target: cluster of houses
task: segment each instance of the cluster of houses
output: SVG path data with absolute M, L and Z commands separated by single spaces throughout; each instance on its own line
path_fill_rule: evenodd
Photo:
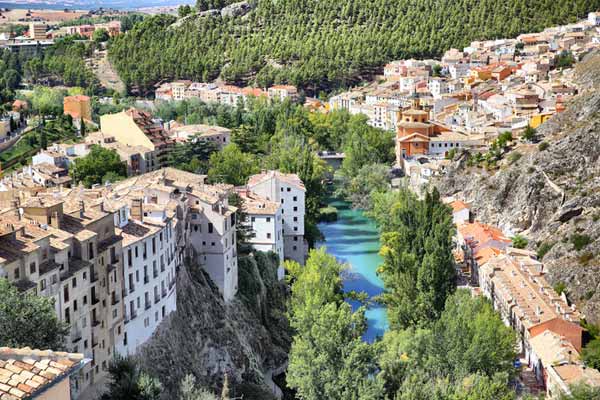
M 563 68 L 592 50 L 600 48 L 600 13 L 590 13 L 588 19 L 574 24 L 549 28 L 539 33 L 521 35 L 517 38 L 474 42 L 462 50 L 449 49 L 440 60 L 399 60 L 386 64 L 382 76 L 372 83 L 331 97 L 325 108 L 329 110 L 346 110 L 352 114 L 365 114 L 372 126 L 397 132 L 397 166 L 404 169 L 415 183 L 426 183 L 431 175 L 442 171 L 445 167 L 444 157 L 454 148 L 467 148 L 474 151 L 484 151 L 499 134 L 508 131 L 515 137 L 528 126 L 536 128 L 554 114 L 563 111 L 565 102 L 577 93 L 577 87 L 572 81 L 573 68 Z
M 453 220 L 457 227 L 455 258 L 462 270 L 461 275 L 466 276 L 474 293 L 489 298 L 502 320 L 516 332 L 518 339 L 517 345 L 521 358 L 534 375 L 537 389 L 545 392 L 548 399 L 556 399 L 565 394 L 570 394 L 570 385 L 584 383 L 594 386 L 600 386 L 600 371 L 585 366 L 581 359 L 582 348 L 589 339 L 587 332 L 580 324 L 583 317 L 574 305 L 569 303 L 564 293 L 558 294 L 546 280 L 546 270 L 543 263 L 537 259 L 536 253 L 511 247 L 512 241 L 498 228 L 473 220 L 468 203 L 449 198 L 453 214 Z
M 283 259 L 292 259 L 304 264 L 308 249 L 304 236 L 305 188 L 298 176 L 274 171 L 264 171 L 249 178 L 247 185 L 240 187 L 222 184 L 206 184 L 206 177 L 170 168 L 161 168 L 114 183 L 90 188 L 57 186 L 49 189 L 42 186 L 24 188 L 8 185 L 0 189 L 0 277 L 9 279 L 20 291 L 54 299 L 56 315 L 69 325 L 66 349 L 85 360 L 70 377 L 72 397 L 77 398 L 106 376 L 109 361 L 117 354 L 135 354 L 140 345 L 149 339 L 162 320 L 176 309 L 178 271 L 185 259 L 193 260 L 193 265 L 206 271 L 226 301 L 232 300 L 238 291 L 238 271 L 236 231 L 238 223 L 247 224 L 252 233 L 250 243 L 256 250 L 276 252 L 280 260 L 278 278 L 283 279 Z M 237 221 L 237 209 L 228 203 L 232 193 L 242 197 L 242 207 L 248 218 L 243 221 Z
M 282 101 L 286 100 L 295 101 L 299 100 L 299 93 L 297 87 L 290 85 L 274 85 L 265 90 L 259 88 L 247 87 L 241 88 L 237 86 L 214 83 L 202 83 L 185 80 L 179 80 L 179 81 L 163 83 L 155 90 L 155 99 L 165 101 L 177 101 L 194 99 L 198 99 L 207 103 L 218 103 L 231 106 L 236 106 L 245 103 L 249 97 L 275 99 Z

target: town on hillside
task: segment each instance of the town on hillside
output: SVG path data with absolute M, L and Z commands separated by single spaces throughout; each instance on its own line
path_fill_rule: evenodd
M 159 117 L 160 108 L 199 103 L 209 109 L 245 111 L 255 102 L 268 105 L 295 104 L 309 115 L 300 125 L 312 117 L 342 113 L 363 118 L 367 129 L 394 137 L 386 152 L 392 155 L 385 172 L 394 190 L 408 189 L 418 199 L 426 198 L 433 177 L 442 177 L 457 156 L 468 157 L 466 163 L 494 168 L 509 161 L 502 158 L 506 146 L 537 146 L 536 130 L 555 114 L 563 112 L 582 90 L 574 79 L 574 68 L 589 52 L 600 51 L 600 12 L 592 12 L 582 21 L 508 39 L 475 41 L 463 49 L 448 49 L 441 59 L 391 61 L 375 80 L 325 98 L 308 97 L 297 87 L 281 83 L 264 88 L 240 87 L 219 81 L 164 80 L 156 85 L 153 99 L 123 99 L 115 91 L 96 96 L 62 84 L 58 98 L 51 89 L 31 84 L 0 118 L 0 276 L 20 293 L 51 299 L 54 316 L 66 326 L 63 349 L 36 349 L 0 344 L 0 399 L 95 399 L 111 381 L 111 364 L 117 355 L 134 357 L 178 310 L 179 277 L 190 267 L 207 274 L 224 303 L 237 305 L 246 275 L 240 274 L 241 240 L 253 251 L 277 255 L 276 281 L 290 285 L 289 265 L 308 265 L 314 252 L 315 204 L 327 194 L 313 192 L 335 181 L 335 172 L 351 158 L 342 148 L 316 150 L 305 143 L 292 143 L 290 153 L 306 155 L 296 173 L 287 168 L 289 153 L 272 157 L 279 168 L 263 168 L 259 161 L 273 156 L 258 145 L 254 158 L 242 159 L 250 150 L 240 150 L 239 136 L 250 123 L 241 116 L 235 128 L 219 125 L 216 118 L 200 120 L 178 111 L 168 118 Z M 592 336 L 584 315 L 564 291 L 558 292 L 547 280 L 548 270 L 538 255 L 510 233 L 479 221 L 467 199 L 444 197 L 454 230 L 452 255 L 458 286 L 477 298 L 485 298 L 515 336 L 514 376 L 509 381 L 524 395 L 541 395 L 548 399 L 571 399 L 575 386 L 583 384 L 600 391 L 600 372 L 586 363 L 583 354 Z M 20 36 L 0 36 L 0 47 L 25 59 L 44 53 L 62 36 L 76 35 L 86 41 L 123 34 L 120 20 L 50 28 L 37 20 Z M 218 161 L 228 168 L 230 182 L 218 181 L 224 170 L 211 169 Z M 227 165 L 234 150 L 243 155 Z M 286 398 L 274 388 L 274 398 Z M 290 139 L 283 135 L 276 138 L 280 143 Z M 404 352 L 395 356 L 406 361 Z

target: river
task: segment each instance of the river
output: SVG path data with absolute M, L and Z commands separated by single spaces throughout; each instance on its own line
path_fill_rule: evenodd
M 351 267 L 343 275 L 344 291 L 352 291 L 364 292 L 371 298 L 383 292 L 383 283 L 376 273 L 376 270 L 383 260 L 379 255 L 380 244 L 378 231 L 374 221 L 365 216 L 361 210 L 353 210 L 348 202 L 335 199 L 331 199 L 328 204 L 338 209 L 338 220 L 330 223 L 320 223 L 318 226 L 324 237 L 324 241 L 320 242 L 317 246 L 325 246 L 328 253 L 334 256 L 341 262 L 348 263 Z M 368 328 L 362 339 L 368 342 L 373 342 L 378 336 L 382 336 L 388 327 L 388 323 L 385 308 L 376 304 L 371 304 L 366 313 Z M 355 310 L 359 305 L 356 301 L 350 301 Z

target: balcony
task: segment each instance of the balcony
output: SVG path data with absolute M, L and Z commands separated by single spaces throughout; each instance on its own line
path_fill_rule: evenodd
M 145 305 L 145 310 L 147 310 L 151 308 L 151 302 L 147 302 Z
M 91 324 L 93 328 L 94 327 L 98 327 L 96 326 L 100 325 L 100 320 L 99 322 L 96 318 L 96 320 L 93 320 Z
M 165 289 L 163 289 L 161 293 L 162 298 L 166 297 L 167 295 L 167 290 Z
M 131 285 L 129 289 L 129 293 L 133 293 L 135 290 L 135 286 L 133 285 Z
M 81 330 L 77 329 L 72 329 L 70 333 L 71 341 L 74 344 L 82 340 L 82 334 Z
M 119 299 L 117 296 L 112 296 L 111 301 L 111 305 L 114 306 L 118 304 L 120 300 Z
M 91 305 L 95 305 L 99 303 L 100 300 L 95 296 L 93 297 L 92 297 L 91 301 Z
M 158 302 L 161 300 L 160 296 L 156 296 L 154 300 L 154 304 L 160 303 Z
M 144 284 L 150 283 L 149 282 L 149 276 L 145 275 L 147 276 L 144 276 Z

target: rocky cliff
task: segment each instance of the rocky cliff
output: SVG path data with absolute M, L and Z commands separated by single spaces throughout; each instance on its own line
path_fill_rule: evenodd
M 199 385 L 219 391 L 226 372 L 233 387 L 232 394 L 238 396 L 243 394 L 245 399 L 271 399 L 270 391 L 263 378 L 268 371 L 277 368 L 285 363 L 291 341 L 285 311 L 287 287 L 276 279 L 277 256 L 258 252 L 252 255 L 239 258 L 239 293 L 235 300 L 226 304 L 207 275 L 197 265 L 189 265 L 179 271 L 177 285 L 178 309 L 163 323 L 150 341 L 142 347 L 140 358 L 142 367 L 152 375 L 158 377 L 165 388 L 165 398 L 175 398 L 180 382 L 186 374 L 194 374 Z
M 585 58 L 575 69 L 574 79 L 580 90 L 579 96 L 569 103 L 566 111 L 554 116 L 537 130 L 537 144 L 518 143 L 514 145 L 497 168 L 490 170 L 479 167 L 467 167 L 464 154 L 456 158 L 447 175 L 434 182 L 443 195 L 451 195 L 471 202 L 477 220 L 501 226 L 507 232 L 520 233 L 529 239 L 528 248 L 538 251 L 549 271 L 548 278 L 555 288 L 565 288 L 568 298 L 579 306 L 590 322 L 600 323 L 600 90 L 600 54 L 592 54 Z

